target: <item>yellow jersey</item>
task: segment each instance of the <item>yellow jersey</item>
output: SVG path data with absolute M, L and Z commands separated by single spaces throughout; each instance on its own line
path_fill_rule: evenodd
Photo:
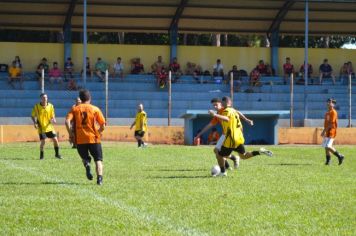
M 21 72 L 20 68 L 14 67 L 10 67 L 9 70 L 9 74 L 11 78 L 16 78 L 14 77 L 20 76 Z
M 225 109 L 222 113 L 222 115 L 228 117 L 230 121 L 223 121 L 222 119 L 221 123 L 223 130 L 224 135 L 225 133 L 225 139 L 223 145 L 224 147 L 229 148 L 237 148 L 239 145 L 244 144 L 244 137 L 241 129 L 242 125 L 237 112 L 234 108 L 230 108 L 230 107 Z
M 146 112 L 142 111 L 141 112 L 137 112 L 135 120 L 135 131 L 142 131 L 146 132 L 147 130 L 147 116 Z
M 39 133 L 54 132 L 55 132 L 54 129 L 52 122 L 51 124 L 51 119 L 55 118 L 55 113 L 53 105 L 51 103 L 47 103 L 47 105 L 45 106 L 43 106 L 39 103 L 35 105 L 32 110 L 31 116 L 37 118 L 38 130 Z

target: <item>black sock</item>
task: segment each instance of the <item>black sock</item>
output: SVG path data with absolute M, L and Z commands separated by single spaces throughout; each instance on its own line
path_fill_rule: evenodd
M 40 151 L 40 157 L 41 159 L 44 158 L 44 151 Z
M 220 167 L 221 171 L 221 173 L 224 173 L 225 171 L 225 167 Z
M 232 154 L 229 158 L 233 161 L 235 162 L 237 160 L 235 156 L 233 155 Z
M 55 155 L 59 155 L 59 147 L 54 147 L 55 153 Z
M 336 150 L 333 154 L 339 158 L 341 157 L 341 154 L 337 151 Z
M 102 175 L 98 175 L 97 178 L 98 180 L 102 180 L 103 178 L 103 176 Z
M 326 163 L 328 164 L 329 163 L 331 159 L 330 155 L 326 155 Z
M 137 143 L 138 143 L 138 147 L 142 146 L 141 145 L 141 140 L 138 140 Z
M 252 156 L 260 155 L 260 152 L 258 151 L 252 151 Z
M 227 160 L 225 160 L 225 168 L 228 169 L 230 168 L 230 166 Z

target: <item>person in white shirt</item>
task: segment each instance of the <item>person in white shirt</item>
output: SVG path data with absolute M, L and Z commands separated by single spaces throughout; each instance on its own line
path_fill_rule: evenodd
M 217 61 L 215 65 L 213 67 L 213 76 L 222 76 L 222 77 L 224 76 L 223 65 L 224 64 L 222 64 L 220 59 L 217 59 Z
M 117 61 L 113 66 L 113 73 L 112 75 L 114 79 L 117 76 L 122 79 L 124 78 L 124 72 L 123 74 L 124 68 L 124 66 L 122 62 L 121 61 L 121 57 L 119 57 L 118 56 Z

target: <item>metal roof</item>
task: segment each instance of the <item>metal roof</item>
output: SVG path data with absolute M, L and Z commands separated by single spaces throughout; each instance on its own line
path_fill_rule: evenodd
M 250 33 L 263 34 L 268 33 L 279 28 L 279 34 L 304 34 L 304 1 L 293 0 L 158 0 L 87 0 L 87 31 L 95 31 L 116 32 L 120 31 L 129 32 L 166 32 L 177 22 L 178 32 L 195 33 Z M 0 0 L 0 28 L 36 30 L 62 30 L 66 23 L 72 23 L 72 31 L 81 31 L 83 27 L 83 0 Z M 356 0 L 309 0 L 309 33 L 313 35 L 328 35 L 332 34 L 345 35 L 356 35 Z

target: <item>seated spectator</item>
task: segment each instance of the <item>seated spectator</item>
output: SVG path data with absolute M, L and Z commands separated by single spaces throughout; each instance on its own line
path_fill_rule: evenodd
M 340 81 L 344 81 L 343 82 L 348 80 L 348 74 L 349 76 L 348 69 L 348 64 L 346 61 L 340 69 Z
M 74 72 L 74 65 L 70 57 L 68 57 L 64 65 L 64 80 L 66 81 L 70 80 L 67 78 L 74 78 L 73 74 Z
M 326 78 L 332 78 L 333 84 L 335 84 L 335 77 L 333 73 L 333 70 L 330 64 L 328 64 L 328 59 L 324 59 L 323 64 L 320 65 L 319 70 L 320 74 L 319 81 L 320 85 L 322 84 L 322 80 Z
M 203 75 L 202 74 L 202 70 L 201 66 L 191 62 L 187 62 L 187 66 L 185 72 L 186 75 L 192 75 L 195 80 L 199 83 L 201 82 L 199 76 Z
M 222 64 L 220 59 L 217 59 L 216 64 L 213 65 L 213 76 L 219 76 L 224 77 L 224 73 L 223 68 L 224 70 L 223 64 Z
M 271 65 L 267 63 L 265 64 L 266 66 L 266 72 L 265 76 L 274 76 L 275 74 L 275 70 L 270 66 Z
M 296 84 L 303 85 L 305 84 L 305 77 L 304 79 L 305 72 L 304 68 L 305 64 L 305 61 L 301 66 L 299 72 L 299 76 L 302 78 L 299 78 L 296 82 Z M 311 82 L 312 85 L 314 82 L 313 78 L 312 77 L 313 69 L 312 65 L 308 63 L 308 78 Z
M 157 73 L 156 76 L 157 83 L 159 88 L 164 88 L 167 82 L 168 76 L 168 74 L 164 67 L 162 67 L 160 72 Z
M 22 69 L 23 66 L 22 65 L 21 60 L 19 56 L 15 56 L 15 59 L 16 67 Z
M 292 73 L 294 74 L 294 68 L 293 64 L 290 63 L 290 58 L 288 57 L 286 58 L 286 62 L 287 63 L 283 64 L 283 72 L 284 84 L 287 84 L 287 79 L 288 81 Z
M 219 133 L 215 127 L 213 127 L 209 135 L 208 136 L 208 144 L 211 145 L 216 145 L 218 140 L 219 140 L 220 136 Z
M 259 60 L 259 63 L 256 67 L 257 70 L 261 76 L 264 76 L 268 74 L 267 68 L 263 60 Z
M 143 74 L 144 72 L 144 68 L 143 64 L 141 64 L 140 58 L 133 58 L 131 61 L 131 73 L 134 74 Z
M 9 67 L 8 72 L 8 83 L 15 89 L 14 81 L 15 83 L 17 79 L 18 80 L 20 85 L 20 89 L 23 89 L 22 82 L 23 82 L 23 78 L 21 68 L 17 67 L 16 65 L 16 61 L 13 61 L 11 66 Z
M 253 69 L 250 74 L 250 86 L 260 86 L 261 84 L 260 80 L 261 76 L 261 75 L 257 67 Z
M 113 75 L 112 73 L 113 78 L 115 78 L 117 74 L 123 81 L 124 75 L 124 66 L 121 60 L 121 57 L 118 57 L 116 62 L 113 66 Z
M 105 82 L 105 76 L 106 72 L 109 68 L 109 65 L 99 57 L 97 60 L 96 65 L 95 63 L 95 68 L 96 74 L 98 77 L 100 82 Z
M 42 68 L 44 71 L 44 77 L 46 78 L 48 75 L 49 69 L 49 65 L 47 64 L 47 60 L 46 58 L 42 58 L 41 62 L 40 63 L 37 67 L 36 73 L 38 77 L 39 81 L 42 77 Z
M 61 84 L 62 84 L 63 80 L 62 76 L 63 76 L 62 72 L 58 67 L 58 63 L 56 62 L 53 63 L 53 67 L 54 68 L 50 69 L 48 76 L 49 74 L 49 78 L 50 84 L 54 84 L 52 83 L 57 82 Z
M 349 74 L 351 74 L 354 78 L 355 76 L 355 72 L 351 61 L 349 61 L 347 62 L 348 66 L 348 70 L 347 68 Z
M 156 74 L 160 72 L 164 66 L 165 67 L 166 67 L 162 60 L 162 56 L 158 56 L 157 61 L 155 62 L 151 65 L 152 73 L 152 74 Z
M 234 87 L 236 92 L 240 91 L 241 85 L 242 85 L 242 81 L 240 73 L 240 71 L 238 70 L 236 65 L 233 65 L 232 70 L 229 71 L 227 76 L 226 83 L 230 83 L 231 75 L 232 73 L 234 83 Z
M 177 62 L 177 58 L 175 57 L 174 56 L 172 63 L 170 63 L 169 68 L 170 72 L 171 70 L 172 76 L 172 83 L 178 82 L 177 81 L 182 74 L 182 72 L 180 68 L 180 64 Z
M 90 60 L 90 58 L 88 57 L 86 57 L 86 73 L 87 77 L 89 74 L 91 81 L 93 77 L 93 71 L 91 67 Z M 81 71 L 81 75 L 83 78 L 83 68 Z
M 76 82 L 74 78 L 73 78 L 69 79 L 69 80 L 67 84 L 67 89 L 71 91 L 75 91 L 78 90 L 78 87 Z

